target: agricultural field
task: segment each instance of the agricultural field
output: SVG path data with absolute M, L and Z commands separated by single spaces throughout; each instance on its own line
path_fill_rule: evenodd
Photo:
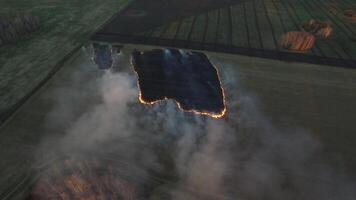
M 176 188 L 185 195 L 216 195 L 215 191 L 193 190 L 185 185 L 179 187 L 179 174 L 174 162 L 180 156 L 176 154 L 176 148 L 179 137 L 168 131 L 171 126 L 179 133 L 185 131 L 180 124 L 181 120 L 194 121 L 198 116 L 180 111 L 175 105 L 171 107 L 164 103 L 153 107 L 140 104 L 137 98 L 136 76 L 129 61 L 120 67 L 123 73 L 108 76 L 91 61 L 88 52 L 82 49 L 65 62 L 62 69 L 40 90 L 26 102 L 0 130 L 0 156 L 5 162 L 0 162 L 0 198 L 5 199 L 25 199 L 33 192 L 52 197 L 63 187 L 56 182 L 46 190 L 40 187 L 36 190 L 34 186 L 57 176 L 72 180 L 69 171 L 62 165 L 80 165 L 74 170 L 76 178 L 87 174 L 87 170 L 99 163 L 111 163 L 98 166 L 112 168 L 98 171 L 106 175 L 115 174 L 121 184 L 112 186 L 116 192 L 131 196 L 136 193 L 143 199 L 170 199 L 172 188 Z M 354 155 L 356 138 L 354 133 L 356 129 L 354 125 L 356 108 L 356 94 L 352 92 L 356 85 L 356 72 L 352 69 L 297 63 L 287 63 L 268 59 L 213 53 L 208 55 L 219 70 L 223 87 L 226 93 L 228 111 L 226 118 L 213 121 L 230 123 L 238 128 L 230 138 L 228 132 L 224 132 L 222 140 L 228 140 L 228 145 L 236 137 L 243 147 L 251 145 L 248 141 L 257 134 L 259 127 L 270 129 L 264 126 L 265 121 L 259 121 L 253 110 L 246 113 L 249 120 L 244 121 L 244 109 L 249 107 L 245 100 L 250 98 L 257 101 L 255 108 L 262 112 L 275 128 L 281 129 L 263 140 L 274 141 L 285 135 L 296 134 L 291 140 L 287 139 L 281 151 L 276 143 L 266 148 L 262 155 L 272 155 L 271 163 L 277 157 L 280 162 L 292 162 L 291 167 L 284 168 L 280 174 L 287 174 L 297 167 L 297 180 L 311 190 L 287 194 L 296 196 L 301 199 L 310 192 L 315 193 L 314 187 L 334 188 L 324 194 L 333 199 L 348 199 L 344 192 L 346 187 L 337 187 L 333 176 L 326 176 L 323 171 L 313 171 L 315 162 L 323 159 L 321 170 L 326 166 L 337 171 L 331 175 L 345 174 L 352 179 L 356 176 Z M 118 92 L 127 92 L 119 87 L 132 84 L 127 110 L 121 108 L 121 99 L 103 103 L 105 98 L 112 98 L 111 89 L 120 88 Z M 313 156 L 308 137 L 316 138 L 316 149 L 320 141 L 322 155 Z M 125 56 L 134 49 L 153 48 L 145 46 L 131 45 L 123 49 Z M 130 124 L 129 129 L 135 129 L 134 133 L 121 138 L 121 133 L 125 133 L 126 123 Z M 191 143 L 194 137 L 203 137 L 197 133 L 188 131 L 189 139 L 182 144 Z M 238 178 L 228 182 L 227 187 L 232 187 L 232 193 L 238 186 Z M 157 168 L 148 165 L 153 161 L 145 159 L 153 151 L 157 158 L 153 163 Z M 94 184 L 100 183 L 105 176 L 95 177 L 95 173 L 88 173 L 95 178 Z M 102 90 L 102 81 L 109 81 L 111 87 Z M 258 169 L 264 171 L 273 166 L 263 164 Z M 270 179 L 255 184 L 270 185 Z M 243 168 L 227 174 L 231 177 Z M 240 155 L 240 151 L 233 149 L 233 155 Z M 230 195 L 236 197 L 240 195 L 239 191 Z M 108 136 L 106 130 L 111 134 L 108 141 L 104 139 Z M 230 161 L 243 161 L 233 157 Z M 198 165 L 197 174 L 203 169 Z M 290 156 L 279 157 L 282 153 Z M 105 125 L 109 128 L 97 128 Z M 204 173 L 201 177 L 210 177 Z M 92 190 L 83 195 L 92 194 Z M 218 145 L 219 150 L 225 145 Z M 126 99 L 122 94 L 118 97 Z M 310 161 L 308 156 L 316 160 Z M 176 122 L 171 125 L 170 120 Z M 276 172 L 269 176 L 274 177 Z
M 43 0 L 1 0 L 0 15 L 9 18 L 17 15 L 14 11 L 39 17 L 40 27 L 21 41 L 0 46 L 0 169 L 0 199 L 37 199 L 147 199 L 152 200 L 185 199 L 355 199 L 356 171 L 356 125 L 356 72 L 354 68 L 356 61 L 356 25 L 352 18 L 356 0 L 151 0 L 101 0 Z M 162 48 L 166 46 L 198 50 L 206 55 L 217 71 L 225 109 L 223 114 L 215 119 L 197 112 L 186 112 L 169 99 L 151 104 L 140 99 L 140 80 L 131 62 L 132 52 Z M 310 36 L 302 46 L 311 48 L 296 52 L 286 48 L 281 40 L 294 30 Z M 105 71 L 95 64 L 94 46 L 86 43 L 97 42 L 107 50 L 111 69 Z M 168 89 L 175 94 L 180 89 L 177 82 Z M 149 81 L 167 85 L 167 80 L 154 78 Z M 199 95 L 194 84 L 190 84 L 193 94 Z M 318 30 L 312 30 L 316 23 Z
M 156 21 L 146 19 L 140 25 L 140 29 L 132 29 L 124 34 L 119 25 L 114 21 L 105 27 L 94 36 L 94 40 L 123 43 L 132 43 L 171 46 L 239 54 L 301 62 L 308 62 L 346 67 L 353 67 L 356 63 L 356 19 L 356 0 L 351 0 L 264 0 L 231 1 L 219 8 L 211 8 L 205 11 L 199 11 L 186 17 L 175 11 L 177 20 L 161 22 L 161 25 L 142 32 L 142 27 L 148 27 Z M 296 47 L 289 49 L 291 44 L 285 44 L 283 37 L 290 32 L 307 32 L 306 36 L 310 40 L 290 41 L 296 43 Z M 308 26 L 315 27 L 324 27 L 324 30 L 308 30 Z M 154 19 L 155 14 L 151 14 L 149 18 Z M 136 8 L 134 3 L 129 9 Z M 125 16 L 118 16 L 118 21 Z M 168 6 L 165 10 L 173 9 Z M 130 26 L 135 27 L 133 22 Z M 305 49 L 301 48 L 304 44 Z
M 20 13 L 30 14 L 39 18 L 40 22 L 40 26 L 38 30 L 31 34 L 25 39 L 15 43 L 0 46 L 0 122 L 8 116 L 14 106 L 54 72 L 57 68 L 59 63 L 69 54 L 80 47 L 84 43 L 88 41 L 89 36 L 109 19 L 116 14 L 130 2 L 130 0 L 103 0 L 99 5 L 97 0 L 44 0 L 38 1 L 18 0 L 14 1 L 10 0 L 4 0 L 0 2 L 0 17 L 10 18 Z

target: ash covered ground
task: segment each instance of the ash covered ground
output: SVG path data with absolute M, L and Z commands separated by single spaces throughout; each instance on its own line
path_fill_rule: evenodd
M 121 199 L 170 199 L 174 200 L 241 199 L 321 199 L 355 199 L 355 185 L 350 177 L 325 162 L 321 142 L 303 127 L 278 127 L 261 111 L 259 99 L 239 84 L 239 72 L 235 66 L 226 63 L 222 58 L 212 56 L 211 60 L 219 69 L 227 103 L 227 113 L 224 119 L 216 119 L 180 111 L 174 102 L 169 100 L 148 106 L 139 103 L 138 98 L 137 78 L 129 61 L 130 52 L 124 52 L 116 57 L 116 72 L 99 71 L 90 59 L 90 55 L 83 50 L 77 56 L 57 77 L 52 83 L 52 89 L 44 92 L 43 96 L 51 105 L 43 125 L 48 133 L 57 130 L 57 134 L 49 134 L 43 138 L 36 154 L 36 165 L 39 178 L 33 189 L 32 198 L 47 199 L 49 191 L 59 199 L 79 199 L 86 195 L 98 200 L 100 195 L 112 196 L 121 194 Z M 93 183 L 104 179 L 111 182 L 100 186 Z M 55 183 L 56 188 L 46 187 L 46 183 Z M 111 187 L 121 188 L 114 191 Z

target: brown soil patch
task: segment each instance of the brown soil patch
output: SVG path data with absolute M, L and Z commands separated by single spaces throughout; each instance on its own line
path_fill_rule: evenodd
M 316 39 L 314 35 L 310 33 L 301 31 L 291 31 L 293 32 L 289 32 L 282 36 L 281 44 L 283 48 L 295 52 L 300 52 L 302 53 L 307 51 L 313 47 Z
M 345 10 L 344 15 L 347 21 L 351 22 L 352 23 L 356 23 L 356 11 L 352 9 L 347 9 L 349 10 Z

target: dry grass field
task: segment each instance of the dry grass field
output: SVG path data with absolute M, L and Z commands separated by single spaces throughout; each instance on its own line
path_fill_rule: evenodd
M 58 63 L 74 50 L 78 48 L 87 41 L 91 34 L 110 18 L 126 6 L 129 0 L 105 0 L 98 4 L 97 0 L 85 0 L 81 1 L 63 0 L 49 0 L 33 1 L 21 0 L 17 1 L 5 0 L 0 2 L 0 16 L 5 16 L 16 15 L 17 12 L 22 13 L 29 13 L 40 18 L 41 24 L 40 29 L 31 35 L 29 39 L 12 44 L 8 44 L 0 47 L 0 121 L 7 117 L 14 105 L 26 96 L 51 74 L 55 71 Z

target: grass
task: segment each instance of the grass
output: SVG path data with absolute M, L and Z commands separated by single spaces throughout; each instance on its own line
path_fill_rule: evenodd
M 191 40 L 197 42 L 202 42 L 204 35 L 206 24 L 206 15 L 201 15 L 197 17 L 196 22 L 197 25 L 196 26 L 195 25 L 191 36 Z
M 42 0 L 38 1 L 30 0 L 19 0 L 15 1 L 7 0 L 3 0 L 0 4 L 0 15 L 8 15 L 15 12 L 29 13 L 40 18 L 41 24 L 41 28 L 29 39 L 15 44 L 11 44 L 0 47 L 0 114 L 4 112 L 26 95 L 44 79 L 61 59 L 73 49 L 88 41 L 89 36 L 94 32 L 106 21 L 120 10 L 126 6 L 131 0 L 103 0 L 99 4 L 97 0 Z
M 216 10 L 208 13 L 209 21 L 209 22 L 206 35 L 206 43 L 210 43 L 214 44 L 216 40 L 216 31 L 218 23 L 217 17 L 218 15 L 218 10 Z
M 180 27 L 179 31 L 177 35 L 177 39 L 180 40 L 187 40 L 189 36 L 190 31 L 192 26 L 193 21 L 193 17 L 190 17 L 186 20 L 182 21 L 182 23 Z

